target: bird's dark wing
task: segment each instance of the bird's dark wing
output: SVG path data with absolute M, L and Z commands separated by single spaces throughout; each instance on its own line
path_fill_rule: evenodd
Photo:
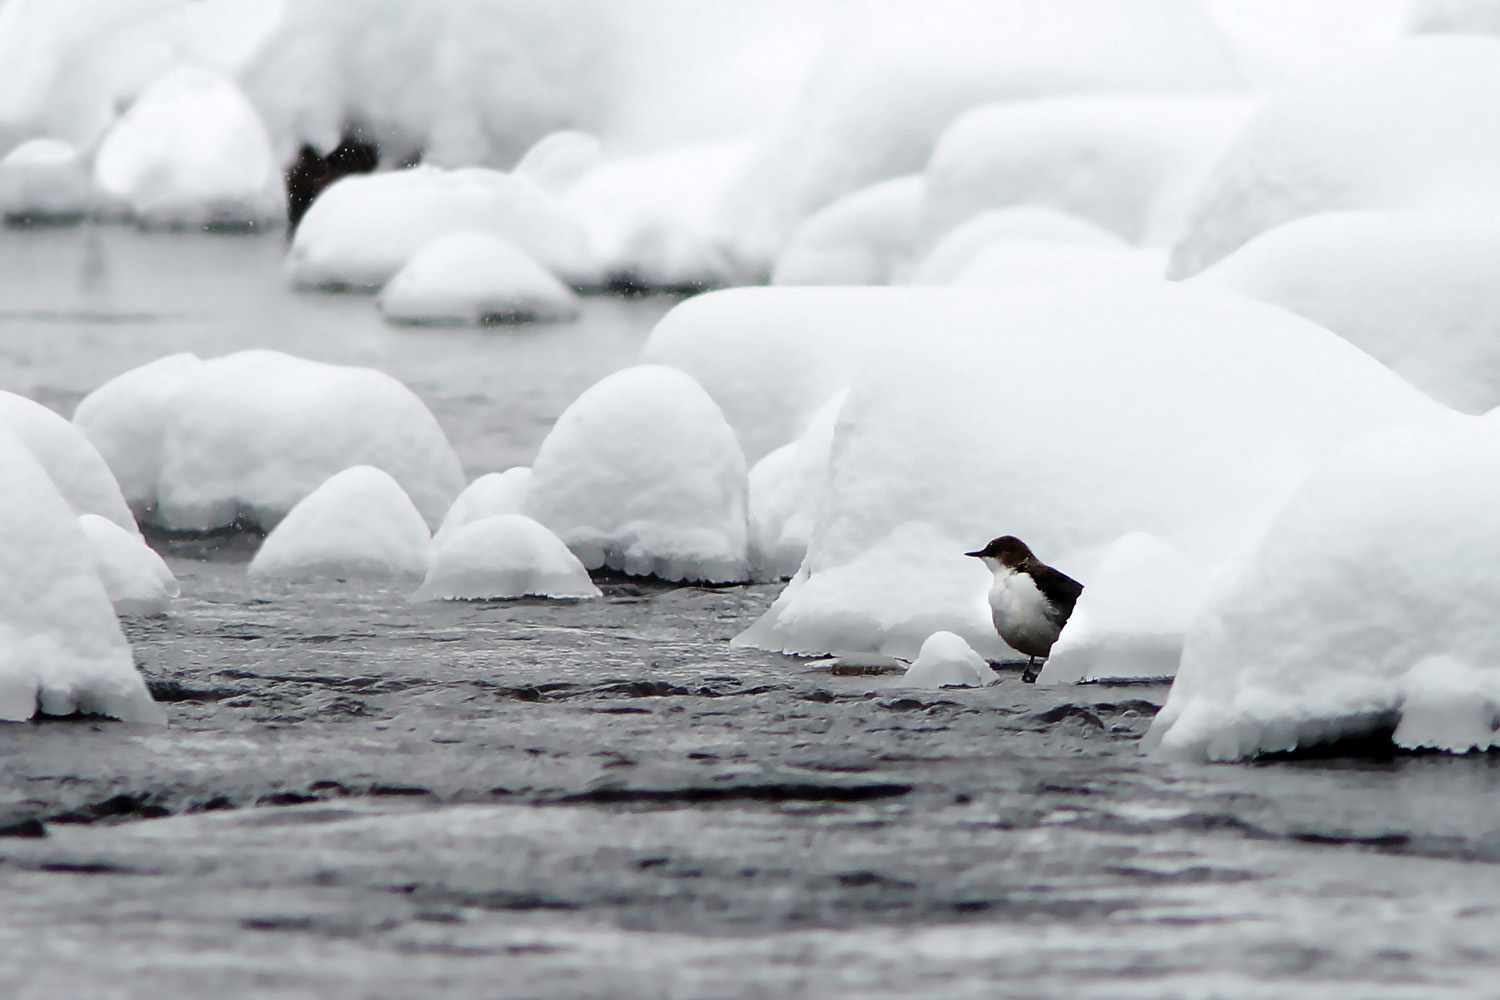
M 1082 584 L 1052 567 L 1044 565 L 1038 565 L 1031 568 L 1031 574 L 1039 590 L 1051 606 L 1052 613 L 1047 616 L 1059 626 L 1065 624 L 1070 616 L 1083 589 Z

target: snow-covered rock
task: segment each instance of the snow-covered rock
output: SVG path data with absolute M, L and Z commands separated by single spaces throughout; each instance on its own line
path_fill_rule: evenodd
M 804 301 L 827 331 L 858 322 L 865 347 L 881 359 L 855 378 L 835 430 L 827 483 L 806 560 L 774 606 L 736 642 L 795 653 L 864 650 L 909 657 L 934 630 L 955 631 L 986 657 L 1002 655 L 985 600 L 990 575 L 964 553 L 1001 533 L 1016 534 L 1087 586 L 1084 557 L 1134 530 L 1158 535 L 1204 566 L 1216 566 L 1262 527 L 1282 498 L 1330 452 L 1373 428 L 1425 418 L 1442 409 L 1349 343 L 1296 316 L 1236 297 L 1160 283 L 1021 286 L 998 292 L 953 290 L 941 307 L 913 321 L 893 307 L 882 321 L 843 310 L 839 296 Z M 889 288 L 893 303 L 913 292 Z
M 772 285 L 867 285 L 888 284 L 896 270 L 912 255 L 916 243 L 918 218 L 925 184 L 921 176 L 913 175 L 884 181 L 840 198 L 811 216 L 796 229 L 777 259 L 771 278 Z
M 745 281 L 748 277 L 722 249 L 715 219 L 726 190 L 741 169 L 750 149 L 745 142 L 722 142 L 605 160 L 569 188 L 564 201 L 588 227 L 606 279 L 646 288 L 703 289 Z
M 1493 611 L 1500 602 L 1500 520 L 1493 515 L 1500 498 L 1500 419 L 1451 416 L 1365 438 L 1326 465 L 1294 494 L 1236 578 L 1210 601 L 1190 626 L 1176 682 L 1146 741 L 1162 755 L 1194 759 L 1231 760 L 1394 730 L 1398 745 L 1459 751 L 1496 745 L 1500 710 L 1500 628 Z
M 363 464 L 340 471 L 302 499 L 268 535 L 247 569 L 253 579 L 376 579 L 421 575 L 426 572 L 431 540 L 427 524 L 399 483 L 384 470 Z
M 926 252 L 905 277 L 908 284 L 947 285 L 981 251 L 994 244 L 1016 241 L 1028 243 L 1053 243 L 1120 248 L 1128 245 L 1114 233 L 1059 210 L 1040 206 L 1020 205 L 1006 208 L 985 210 L 950 229 Z
M 1500 214 L 1500 130 L 1493 127 L 1494 95 L 1500 92 L 1500 39 L 1472 36 L 1418 36 L 1378 50 L 1351 65 L 1326 71 L 1309 84 L 1272 97 L 1230 145 L 1201 188 L 1182 237 L 1173 250 L 1170 276 L 1183 277 L 1198 273 L 1264 231 L 1303 216 L 1342 210 L 1406 210 L 1439 212 L 1466 217 Z
M 285 185 L 265 129 L 253 107 L 232 81 L 205 69 L 184 66 L 156 81 L 141 95 L 103 140 L 95 160 L 95 183 L 108 209 L 121 209 L 142 224 L 151 226 L 190 227 L 219 224 L 279 225 L 285 218 Z
M 0 159 L 0 217 L 9 222 L 55 222 L 74 221 L 88 214 L 92 207 L 89 174 L 77 150 L 68 143 L 55 139 L 43 138 L 22 143 Z
M 947 631 L 937 631 L 923 642 L 919 654 L 905 673 L 902 682 L 903 686 L 935 689 L 947 686 L 979 687 L 995 682 L 998 678 L 985 660 L 976 653 L 962 637 Z
M 90 548 L 74 514 L 29 450 L 7 431 L 0 427 L 0 473 L 5 485 L 0 491 L 0 720 L 23 721 L 37 715 L 99 714 L 136 722 L 165 722 L 165 713 L 153 702 L 139 673 L 102 583 Z
M 983 210 L 1030 204 L 1054 208 L 1099 225 L 1133 244 L 1169 246 L 1179 236 L 1193 197 L 1217 158 L 1256 105 L 1243 97 L 1144 97 L 1112 96 L 1074 96 L 996 104 L 971 111 L 958 118 L 939 139 L 926 170 L 927 188 L 921 216 L 924 239 L 930 242 Z
M 726 203 L 726 221 L 739 257 L 767 267 L 800 221 L 839 197 L 888 178 L 920 171 L 944 129 L 964 110 L 1000 101 L 1089 92 L 1197 93 L 1238 88 L 1243 84 L 1230 50 L 1198 4 L 1179 0 L 1144 0 L 1126 6 L 1104 0 L 1055 0 L 1044 5 L 1021 0 L 939 0 L 918 5 L 896 2 L 857 5 L 821 57 L 820 68 L 789 115 L 770 133 Z
M 446 536 L 467 524 L 480 519 L 494 516 L 520 513 L 523 509 L 531 478 L 530 467 L 516 466 L 502 472 L 482 475 L 469 484 L 452 503 L 433 538 L 435 544 L 441 543 Z
M 78 524 L 91 548 L 99 575 L 116 613 L 123 615 L 146 616 L 165 614 L 180 590 L 177 580 L 160 556 L 139 537 L 109 520 L 94 514 L 84 514 L 78 517 Z
M 414 324 L 477 324 L 491 322 L 552 322 L 574 319 L 581 309 L 576 295 L 514 243 L 489 233 L 464 232 L 442 236 L 418 250 L 382 290 L 378 306 L 389 321 Z
M 511 241 L 567 283 L 582 286 L 596 284 L 600 276 L 586 232 L 577 218 L 562 203 L 527 178 L 482 168 L 445 169 L 423 166 L 411 169 L 344 177 L 322 192 L 301 220 L 286 259 L 286 273 L 295 286 L 376 289 L 392 278 L 420 249 L 440 237 L 459 232 L 485 232 Z
M 587 569 L 606 567 L 632 574 L 723 583 L 747 580 L 746 463 L 736 436 L 709 395 L 691 377 L 678 370 L 658 365 L 641 365 L 612 374 L 586 391 L 561 414 L 534 461 L 524 512 L 559 535 Z
M 951 279 L 952 284 L 998 288 L 1011 285 L 1056 281 L 1094 280 L 1149 281 L 1162 279 L 1166 255 L 1129 246 L 1108 246 L 1052 242 L 1005 241 L 991 244 L 978 251 Z
M 119 487 L 105 460 L 81 430 L 51 409 L 17 394 L 0 391 L 0 427 L 8 428 L 31 452 L 76 514 L 96 514 L 108 519 L 132 535 L 139 535 L 138 528 Z
M 812 536 L 819 501 L 823 491 L 836 422 L 847 393 L 840 390 L 814 415 L 801 436 L 761 458 L 749 471 L 749 556 L 757 579 L 777 579 L 791 577 L 802 563 Z
M 460 462 L 435 418 L 412 392 L 391 376 L 372 369 L 324 364 L 265 350 L 250 350 L 205 361 L 186 354 L 167 357 L 115 377 L 80 402 L 73 420 L 104 457 L 138 520 L 172 531 L 206 531 L 241 522 L 270 530 L 299 501 L 336 472 L 357 464 L 375 465 L 394 476 L 430 524 L 436 526 L 464 484 Z
M 1310 216 L 1267 230 L 1191 280 L 1240 293 L 1288 309 L 1334 331 L 1384 363 L 1437 400 L 1469 413 L 1482 413 L 1500 404 L 1500 263 L 1500 219 L 1461 219 L 1407 212 L 1345 212 Z
M 580 599 L 602 596 L 579 560 L 557 536 L 534 520 L 518 513 L 484 517 L 468 523 L 435 540 L 426 579 L 414 595 L 414 600 L 451 599 L 506 599 L 527 596 Z
M 939 311 L 950 293 L 936 289 L 757 287 L 722 290 L 690 299 L 671 310 L 655 327 L 642 351 L 641 361 L 675 367 L 693 376 L 719 406 L 752 464 L 800 435 L 816 412 L 868 365 L 879 362 L 888 332 L 910 333 Z
M 1137 532 L 1123 536 L 1108 547 L 1088 575 L 1088 583 L 1038 677 L 1037 684 L 1061 684 L 1103 680 L 1132 680 L 1171 677 L 1176 673 L 1186 629 L 1207 587 L 1204 570 L 1190 562 L 1177 547 L 1153 535 Z

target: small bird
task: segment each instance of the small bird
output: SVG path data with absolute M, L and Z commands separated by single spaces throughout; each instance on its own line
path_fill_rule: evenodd
M 1030 658 L 1022 680 L 1033 684 L 1039 672 L 1037 659 L 1045 659 L 1072 612 L 1083 589 L 1082 584 L 1037 559 L 1026 544 L 1014 536 L 1007 535 L 992 540 L 983 549 L 965 554 L 982 560 L 992 572 L 994 578 L 988 597 L 994 625 L 1001 638 L 1012 648 Z

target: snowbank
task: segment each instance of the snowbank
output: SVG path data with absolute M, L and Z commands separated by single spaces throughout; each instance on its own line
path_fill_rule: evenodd
M 769 453 L 751 468 L 748 479 L 749 545 L 750 558 L 755 578 L 770 580 L 792 577 L 804 559 L 812 535 L 818 504 L 823 491 L 836 422 L 847 394 L 840 390 L 816 412 L 799 438 Z
M 914 175 L 883 181 L 843 197 L 812 215 L 798 227 L 777 259 L 770 281 L 778 285 L 865 285 L 888 284 L 896 270 L 912 255 L 916 242 L 918 218 L 925 184 L 921 176 Z
M 1200 190 L 1182 238 L 1173 250 L 1170 276 L 1183 277 L 1198 273 L 1264 231 L 1303 216 L 1339 210 L 1426 210 L 1470 217 L 1500 210 L 1500 130 L 1493 127 L 1494 95 L 1500 91 L 1500 39 L 1466 36 L 1426 36 L 1386 47 L 1350 66 L 1326 72 L 1308 85 L 1272 97 L 1233 141 Z
M 580 309 L 577 296 L 516 245 L 500 237 L 485 233 L 457 233 L 437 238 L 417 251 L 384 288 L 378 301 L 382 314 L 389 320 L 402 323 L 477 324 L 492 322 L 551 322 L 575 319 Z
M 88 214 L 92 207 L 89 174 L 75 147 L 59 140 L 43 138 L 23 143 L 0 159 L 0 216 L 8 223 L 55 223 L 76 221 Z
M 926 169 L 927 191 L 922 210 L 922 229 L 928 243 L 984 210 L 1029 204 L 1054 208 L 1093 223 L 1134 244 L 1169 246 L 1180 234 L 1193 197 L 1221 151 L 1243 125 L 1256 103 L 1242 97 L 1181 97 L 1075 96 L 994 105 L 976 109 L 958 118 L 939 139 Z
M 1452 416 L 1362 440 L 1322 468 L 1288 502 L 1238 577 L 1203 609 L 1191 625 L 1174 688 L 1147 737 L 1147 746 L 1168 757 L 1232 760 L 1390 730 L 1398 745 L 1459 751 L 1494 746 L 1500 711 L 1500 630 L 1493 611 L 1500 601 L 1500 520 L 1494 516 L 1500 493 L 1500 420 Z
M 1136 531 L 1113 542 L 1088 574 L 1087 585 L 1036 681 L 1039 685 L 1062 684 L 1086 681 L 1155 679 L 1175 676 L 1186 629 L 1208 586 L 1205 570 L 1189 561 L 1177 547 L 1157 537 Z
M 150 85 L 101 142 L 95 161 L 95 182 L 108 210 L 122 210 L 143 225 L 178 227 L 217 225 L 281 225 L 286 213 L 284 181 L 266 131 L 254 109 L 232 81 L 202 68 L 181 67 Z
M 923 642 L 920 652 L 903 677 L 903 686 L 935 689 L 947 686 L 981 687 L 994 682 L 999 678 L 986 662 L 959 636 L 951 632 L 940 631 L 934 633 Z
M 531 471 L 529 467 L 516 466 L 499 473 L 491 473 L 478 477 L 459 494 L 446 513 L 438 530 L 434 535 L 434 543 L 439 543 L 448 535 L 467 524 L 480 519 L 500 515 L 521 513 L 530 484 Z
M 105 517 L 133 535 L 138 535 L 138 529 L 119 487 L 106 462 L 82 431 L 51 409 L 17 394 L 0 391 L 0 425 L 16 436 L 32 453 L 76 514 L 92 513 Z
M 483 168 L 443 169 L 426 166 L 405 170 L 344 177 L 322 192 L 299 224 L 285 263 L 289 279 L 299 287 L 379 288 L 394 275 L 423 247 L 439 237 L 467 231 L 485 232 L 511 241 L 565 281 L 578 286 L 596 284 L 601 278 L 586 233 L 578 219 L 555 198 L 526 178 Z
M 0 720 L 23 721 L 40 712 L 49 715 L 100 714 L 137 722 L 165 722 L 165 713 L 153 703 L 133 660 L 97 570 L 94 557 L 73 513 L 31 453 L 9 432 L 0 427 L 0 472 L 6 487 L 0 491 Z
M 1423 418 L 1440 409 L 1384 367 L 1335 336 L 1295 316 L 1232 296 L 1213 295 L 1162 282 L 1150 285 L 1088 284 L 1017 287 L 1002 292 L 952 291 L 944 306 L 913 322 L 891 308 L 882 321 L 845 312 L 837 295 L 804 303 L 826 331 L 854 322 L 882 360 L 855 380 L 836 427 L 826 488 L 805 562 L 774 606 L 736 642 L 794 653 L 866 651 L 909 657 L 934 630 L 954 631 L 987 657 L 1003 654 L 985 603 L 990 574 L 962 553 L 1003 531 L 1020 536 L 1066 573 L 1090 584 L 1084 557 L 1132 531 L 1155 533 L 1201 564 L 1213 566 L 1262 526 L 1279 501 L 1330 451 L 1371 428 Z
M 602 596 L 577 558 L 557 536 L 533 519 L 517 513 L 485 517 L 472 521 L 435 540 L 426 579 L 414 595 L 415 600 L 452 599 L 506 599 L 529 596 L 582 599 Z
M 990 245 L 1013 241 L 1032 243 L 1057 243 L 1120 248 L 1127 246 L 1122 239 L 1109 231 L 1064 212 L 1040 206 L 1020 205 L 1001 209 L 986 210 L 953 227 L 940 238 L 910 270 L 906 277 L 907 283 L 921 285 L 949 284 L 975 255 Z
M 393 474 L 431 525 L 437 525 L 464 483 L 460 462 L 435 418 L 411 391 L 389 375 L 371 369 L 323 364 L 266 350 L 251 350 L 204 361 L 190 355 L 174 355 L 119 375 L 81 401 L 73 419 L 103 456 L 140 522 L 175 531 L 207 531 L 237 523 L 270 529 L 301 499 L 333 474 L 352 465 L 371 464 Z
M 428 526 L 398 482 L 382 469 L 360 464 L 337 473 L 300 501 L 268 535 L 247 569 L 252 579 L 379 579 L 397 576 L 420 576 L 426 571 L 430 545 Z
M 1500 221 L 1454 219 L 1417 213 L 1363 212 L 1315 215 L 1268 230 L 1192 279 L 1284 307 L 1336 332 L 1387 365 L 1435 399 L 1469 413 L 1482 413 L 1500 404 L 1500 283 Z
M 991 244 L 978 251 L 951 279 L 952 284 L 990 287 L 994 288 L 1031 283 L 1081 280 L 1142 282 L 1162 279 L 1165 263 L 1165 255 L 1127 246 L 1109 246 L 1046 242 L 1030 242 L 1017 240 Z
M 712 400 L 692 378 L 677 370 L 657 365 L 641 365 L 612 374 L 586 391 L 561 415 L 540 448 L 534 464 L 524 512 L 556 533 L 590 570 L 604 566 L 630 574 L 721 583 L 747 580 L 746 465 L 735 435 Z
M 605 160 L 567 189 L 564 201 L 587 226 L 607 281 L 648 288 L 701 289 L 736 283 L 749 279 L 721 249 L 715 218 L 728 186 L 742 168 L 750 147 L 742 141 L 672 149 L 647 155 Z
M 1042 5 L 1022 0 L 950 0 L 914 5 L 893 0 L 850 7 L 795 108 L 771 133 L 729 198 L 725 218 L 738 257 L 766 268 L 800 221 L 837 198 L 884 179 L 920 171 L 942 131 L 964 110 L 1000 101 L 1070 93 L 1125 91 L 1136 93 L 1192 93 L 1235 89 L 1243 84 L 1228 47 L 1196 3 L 1173 0 L 1150 0 L 1124 5 L 1103 0 L 1060 0 Z
M 160 556 L 137 535 L 127 531 L 113 522 L 94 514 L 84 514 L 78 517 L 78 524 L 91 549 L 100 578 L 116 613 L 122 615 L 148 616 L 165 614 L 180 591 L 177 580 Z

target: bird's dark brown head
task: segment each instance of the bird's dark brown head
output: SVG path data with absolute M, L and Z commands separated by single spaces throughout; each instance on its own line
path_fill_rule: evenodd
M 1016 567 L 1033 557 L 1031 551 L 1027 545 L 1016 537 L 1008 535 L 993 539 L 983 549 L 965 554 L 974 557 L 995 560 L 1008 567 Z

